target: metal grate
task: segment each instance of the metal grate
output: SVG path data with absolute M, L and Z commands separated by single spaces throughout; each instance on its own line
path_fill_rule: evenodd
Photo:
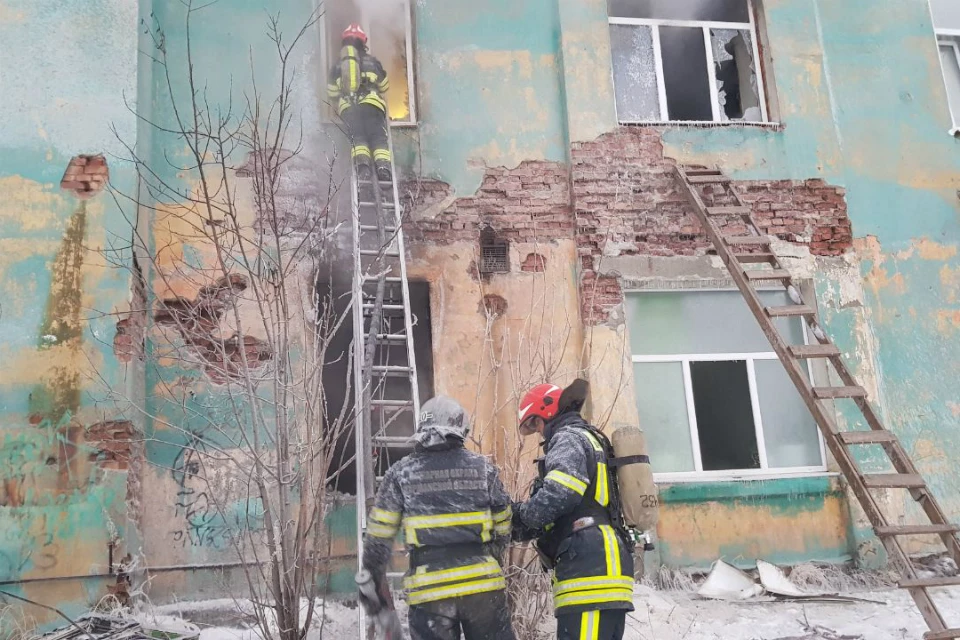
M 481 274 L 506 273 L 510 271 L 508 244 L 501 242 L 496 243 L 486 244 L 481 246 L 481 258 L 479 268 Z

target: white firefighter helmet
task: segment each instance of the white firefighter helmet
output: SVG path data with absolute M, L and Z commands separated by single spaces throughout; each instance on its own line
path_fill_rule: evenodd
M 449 397 L 441 395 L 428 400 L 422 405 L 414 437 L 417 442 L 426 447 L 432 446 L 444 443 L 448 437 L 464 441 L 468 435 L 470 427 L 468 417 L 463 407 L 456 401 Z

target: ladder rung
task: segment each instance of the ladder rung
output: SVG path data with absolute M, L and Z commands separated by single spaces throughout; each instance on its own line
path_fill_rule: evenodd
M 413 370 L 408 366 L 384 365 L 376 365 L 372 367 L 373 374 L 374 373 L 385 375 L 390 375 L 409 374 Z
M 781 269 L 771 269 L 767 270 L 753 270 L 744 272 L 746 277 L 751 281 L 774 280 L 786 280 L 792 277 L 789 271 Z
M 392 444 L 396 444 L 412 446 L 411 440 L 411 436 L 375 436 L 371 438 L 375 443 Z
M 387 407 L 408 407 L 413 405 L 412 400 L 380 399 L 374 399 L 370 401 L 372 406 Z
M 809 306 L 803 305 L 788 305 L 790 306 L 767 307 L 765 310 L 768 316 L 772 317 L 795 316 L 800 316 L 815 315 L 815 310 Z
M 378 232 L 379 227 L 375 225 L 366 225 L 360 224 L 360 231 Z M 396 227 L 384 227 L 384 231 L 387 233 L 392 233 L 396 232 Z
M 864 474 L 863 478 L 865 486 L 869 488 L 922 488 L 926 486 L 922 476 L 914 474 Z
M 817 387 L 813 388 L 813 394 L 818 399 L 832 399 L 855 398 L 863 398 L 867 395 L 865 389 L 859 386 L 844 386 L 842 387 Z
M 387 311 L 401 311 L 405 310 L 405 306 L 401 304 L 382 304 L 380 309 Z M 363 310 L 373 310 L 376 305 L 368 303 L 363 303 Z
M 935 535 L 948 534 L 960 532 L 960 527 L 950 524 L 932 524 L 928 525 L 911 525 L 889 526 L 882 526 L 876 527 L 876 532 L 878 536 L 890 537 L 904 535 Z
M 360 249 L 360 255 L 365 256 L 375 256 L 396 257 L 400 257 L 399 251 L 384 251 L 377 249 Z
M 401 277 L 385 277 L 384 279 L 386 284 L 401 284 Z M 363 277 L 365 283 L 376 283 L 379 279 L 379 275 L 367 275 Z
M 708 215 L 715 216 L 738 215 L 747 215 L 751 213 L 751 209 L 749 207 L 741 206 L 716 206 L 714 207 L 706 207 L 706 211 Z
M 897 441 L 896 436 L 889 431 L 883 430 L 872 430 L 868 431 L 857 431 L 837 432 L 837 437 L 841 442 L 847 445 L 872 444 L 892 443 Z
M 692 175 L 687 171 L 687 181 L 692 184 L 715 183 L 727 183 L 732 182 L 730 178 L 718 172 L 701 175 Z
M 734 259 L 743 264 L 752 263 L 768 263 L 776 259 L 776 255 L 772 253 L 763 252 L 761 253 L 733 253 L 732 255 Z
M 948 586 L 960 586 L 960 576 L 954 576 L 950 577 L 937 577 L 918 579 L 907 579 L 900 581 L 899 586 L 904 589 L 917 588 L 945 587 Z
M 406 336 L 401 334 L 377 334 L 377 340 L 383 342 L 406 342 Z
M 789 348 L 794 357 L 799 358 L 815 358 L 840 356 L 840 349 L 834 345 L 830 344 L 828 345 L 804 345 L 790 346 Z
M 767 246 L 771 244 L 771 239 L 767 236 L 729 236 L 722 239 L 729 245 L 750 246 Z
M 930 631 L 925 633 L 922 640 L 952 640 L 960 638 L 960 628 L 955 628 L 953 629 L 948 629 L 940 631 Z

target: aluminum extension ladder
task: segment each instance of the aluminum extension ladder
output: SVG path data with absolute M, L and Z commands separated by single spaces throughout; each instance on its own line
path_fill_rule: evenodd
M 868 400 L 865 389 L 857 384 L 836 347 L 819 324 L 813 307 L 804 304 L 799 288 L 770 247 L 771 239 L 761 233 L 749 206 L 745 205 L 728 177 L 718 170 L 677 166 L 676 172 L 700 222 L 815 420 L 831 452 L 879 538 L 902 577 L 899 586 L 909 591 L 930 629 L 924 636 L 925 640 L 942 640 L 960 638 L 960 628 L 950 628 L 928 592 L 928 588 L 960 585 L 960 577 L 920 578 L 897 538 L 912 535 L 938 535 L 954 561 L 960 566 L 960 527 L 951 524 L 897 437 L 885 428 Z M 892 526 L 888 523 L 876 499 L 870 492 L 874 489 L 906 489 L 928 517 L 929 524 Z M 884 449 L 896 473 L 863 473 L 848 447 L 877 444 Z M 840 399 L 852 399 L 871 429 L 839 432 L 831 408 L 825 403 Z M 790 345 L 775 327 L 774 318 L 803 317 L 817 341 L 815 345 Z M 813 358 L 827 359 L 844 386 L 813 387 L 801 362 Z M 764 307 L 753 284 L 762 282 L 776 282 L 781 284 L 794 304 L 780 307 Z M 721 222 L 732 223 L 730 236 L 717 224 Z M 712 204 L 720 200 L 719 206 L 707 206 L 705 199 Z
M 395 168 L 391 161 L 391 182 L 380 182 L 374 175 L 368 180 L 360 180 L 354 167 L 351 175 L 354 282 L 352 303 L 354 340 L 353 349 L 355 434 L 357 481 L 357 546 L 358 564 L 362 567 L 362 542 L 367 523 L 367 510 L 375 496 L 379 481 L 388 466 L 408 452 L 420 405 L 413 337 L 413 324 L 405 259 L 405 252 Z M 366 628 L 362 607 L 358 607 L 361 638 Z M 392 157 L 392 136 L 389 142 Z

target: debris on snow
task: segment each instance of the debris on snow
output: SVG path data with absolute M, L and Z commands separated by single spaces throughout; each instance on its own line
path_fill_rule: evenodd
M 198 640 L 201 631 L 195 626 L 174 618 L 167 618 L 145 625 L 135 618 L 121 615 L 104 615 L 91 613 L 78 618 L 74 622 L 49 633 L 40 636 L 40 640 Z

